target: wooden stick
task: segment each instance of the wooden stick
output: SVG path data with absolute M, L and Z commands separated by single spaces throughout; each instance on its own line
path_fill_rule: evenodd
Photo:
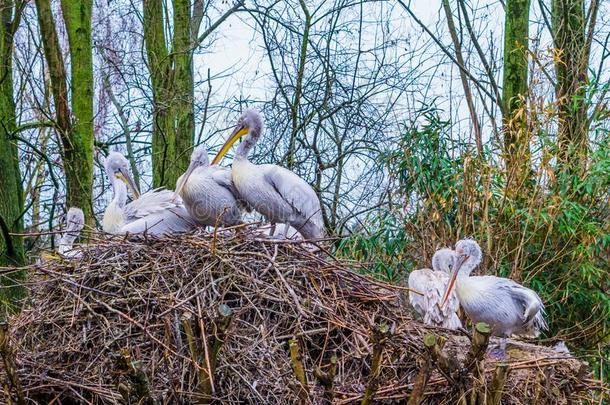
M 334 402 L 334 381 L 336 373 L 336 366 L 338 361 L 337 357 L 334 353 L 329 360 L 328 368 L 328 372 L 324 372 L 320 367 L 315 367 L 313 373 L 316 378 L 324 388 L 323 399 L 331 404 Z
M 12 387 L 17 397 L 17 405 L 26 405 L 24 394 L 21 383 L 18 377 L 14 360 L 14 355 L 11 349 L 9 339 L 9 331 L 8 324 L 3 322 L 4 323 L 0 323 L 0 352 L 9 383 Z M 10 402 L 10 395 L 6 395 L 9 399 Z
M 129 349 L 127 347 L 120 350 L 122 358 L 129 372 L 128 376 L 131 382 L 132 388 L 137 400 L 136 403 L 141 404 L 153 404 L 153 400 L 151 396 L 150 388 L 150 384 L 147 376 L 140 366 L 138 361 L 133 358 Z
M 478 322 L 475 326 L 471 344 L 471 347 L 466 360 L 466 367 L 469 371 L 477 365 L 484 357 L 487 350 L 488 345 L 491 334 L 491 328 L 487 324 L 483 322 Z
M 470 350 L 467 356 L 466 363 L 466 370 L 472 373 L 472 389 L 470 397 L 470 403 L 474 405 L 485 402 L 486 395 L 485 392 L 484 367 L 483 362 L 487 349 L 491 332 L 489 325 L 483 322 L 479 322 L 475 326 Z
M 499 363 L 495 369 L 493 378 L 491 384 L 491 389 L 488 398 L 487 403 L 490 405 L 500 405 L 502 397 L 503 390 L 509 371 L 508 364 L 504 363 Z
M 424 356 L 420 360 L 420 364 L 419 371 L 413 383 L 413 388 L 408 400 L 407 405 L 419 405 L 423 399 L 425 390 L 429 377 L 429 372 L 431 364 L 431 356 L 432 348 L 437 344 L 436 337 L 432 334 L 427 334 L 424 338 L 424 345 L 426 349 Z
M 425 346 L 433 361 L 441 373 L 450 384 L 455 384 L 455 380 L 454 375 L 458 370 L 457 366 L 451 362 L 442 351 L 447 339 L 441 336 L 427 335 L 427 343 L 425 339 Z
M 292 368 L 298 382 L 298 396 L 302 403 L 306 403 L 309 398 L 308 387 L 308 383 L 302 356 L 298 342 L 297 338 L 293 338 L 289 340 L 289 348 Z
M 381 366 L 381 359 L 383 350 L 387 339 L 391 334 L 390 327 L 386 324 L 383 324 L 374 326 L 371 336 L 371 342 L 373 346 L 372 362 L 368 378 L 368 382 L 361 405 L 368 405 L 372 403 L 377 392 Z
M 210 403 L 212 400 L 212 395 L 214 390 L 213 383 L 213 378 L 218 359 L 218 354 L 223 345 L 226 340 L 227 334 L 232 318 L 232 312 L 231 308 L 224 304 L 218 306 L 218 316 L 214 323 L 214 335 L 208 343 L 209 347 L 208 351 L 209 355 L 209 368 L 202 367 L 203 372 L 200 381 L 201 386 L 200 391 L 204 393 L 204 403 Z

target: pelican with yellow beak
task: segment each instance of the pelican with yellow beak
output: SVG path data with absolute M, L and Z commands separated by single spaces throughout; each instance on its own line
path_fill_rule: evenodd
M 176 195 L 181 197 L 189 214 L 199 225 L 210 226 L 222 225 L 227 226 L 237 225 L 241 223 L 241 209 L 245 207 L 240 202 L 232 182 L 230 169 L 209 164 L 208 151 L 206 145 L 200 145 L 192 151 L 190 165 L 185 173 L 178 179 L 176 187 Z
M 481 260 L 482 252 L 477 242 L 471 239 L 464 239 L 456 243 L 455 250 L 456 258 L 452 274 L 441 304 L 444 306 L 454 288 L 461 306 L 473 323 L 484 322 L 491 327 L 493 335 L 501 338 L 499 349 L 492 350 L 491 355 L 501 360 L 505 357 L 506 345 L 506 338 L 514 334 L 527 337 L 537 337 L 541 330 L 548 329 L 544 317 L 545 313 L 543 303 L 537 293 L 509 279 L 493 276 L 474 276 L 470 277 L 470 273 L 477 267 Z
M 106 172 L 112 184 L 114 195 L 112 200 L 105 210 L 102 224 L 104 231 L 111 234 L 140 233 L 145 232 L 152 235 L 160 235 L 183 232 L 193 229 L 195 225 L 183 205 L 181 200 L 176 200 L 172 191 L 162 189 L 152 190 L 140 196 L 139 192 L 129 173 L 129 165 L 127 159 L 121 154 L 117 152 L 111 152 L 106 159 L 105 164 Z M 132 202 L 127 203 L 128 186 L 135 198 Z
M 274 164 L 266 164 L 256 165 L 248 161 L 248 154 L 260 138 L 263 128 L 263 123 L 260 115 L 255 109 L 247 109 L 241 116 L 236 127 L 213 161 L 213 165 L 218 164 L 229 150 L 239 139 L 244 138 L 238 147 L 233 161 L 231 173 L 232 181 L 240 197 L 250 206 L 268 219 L 272 224 L 283 223 L 284 227 L 283 236 L 286 237 L 289 225 L 293 227 L 306 239 L 319 239 L 325 235 L 320 202 L 316 193 L 307 182 L 289 170 Z

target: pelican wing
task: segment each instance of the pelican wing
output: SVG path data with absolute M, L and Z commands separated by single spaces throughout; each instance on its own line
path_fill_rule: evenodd
M 539 296 L 534 291 L 508 279 L 500 279 L 504 281 L 499 284 L 499 288 L 506 292 L 511 298 L 515 306 L 519 309 L 523 328 L 520 335 L 536 337 L 541 329 L 547 329 L 547 325 L 544 316 L 545 312 L 543 303 Z
M 409 297 L 411 303 L 415 309 L 423 318 L 424 323 L 454 329 L 461 327 L 461 323 L 456 313 L 459 307 L 459 302 L 455 292 L 452 293 L 444 307 L 441 307 L 443 296 L 450 277 L 445 273 L 438 271 L 433 271 L 429 269 L 422 269 L 411 272 L 409 279 L 409 287 L 424 294 L 423 296 L 410 292 Z
M 232 178 L 231 170 L 227 168 L 221 167 L 217 167 L 219 168 L 212 173 L 212 179 L 218 184 L 223 187 L 227 189 L 232 193 L 236 200 L 239 206 L 240 210 L 244 210 L 248 212 L 252 212 L 253 208 L 243 199 L 238 191 L 234 185 Z
M 146 233 L 157 236 L 175 233 L 179 233 L 188 231 L 194 228 L 194 224 L 185 208 L 181 207 L 173 207 L 163 210 L 154 212 L 151 214 L 138 219 L 129 223 L 121 228 L 121 233 Z
M 323 229 L 323 222 L 320 203 L 317 195 L 311 186 L 304 180 L 291 171 L 276 165 L 264 165 L 265 169 L 264 179 L 271 184 L 275 190 L 281 197 L 285 201 L 300 215 L 320 229 Z
M 173 192 L 162 188 L 152 190 L 142 195 L 137 199 L 128 204 L 124 208 L 124 213 L 125 223 L 129 223 L 134 221 L 171 208 L 182 207 L 182 201 L 178 198 L 176 199 Z

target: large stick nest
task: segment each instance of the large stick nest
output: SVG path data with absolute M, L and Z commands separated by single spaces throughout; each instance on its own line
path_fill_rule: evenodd
M 325 402 L 321 378 L 331 370 L 331 359 L 337 363 L 333 389 L 335 403 L 360 402 L 367 387 L 376 387 L 375 402 L 389 402 L 408 398 L 427 353 L 422 341 L 428 333 L 449 338 L 443 350 L 447 358 L 461 362 L 471 346 L 467 337 L 450 331 L 427 327 L 410 317 L 400 304 L 400 290 L 352 271 L 358 264 L 334 259 L 322 249 L 314 252 L 311 244 L 267 240 L 250 231 L 238 233 L 200 234 L 162 238 L 99 239 L 82 248 L 82 258 L 72 261 L 60 259 L 42 261 L 31 269 L 31 295 L 24 311 L 10 321 L 10 332 L 17 372 L 26 397 L 38 402 L 149 403 L 206 402 L 210 393 L 213 400 L 236 403 L 293 403 L 298 401 Z M 587 398 L 595 381 L 591 381 L 582 362 L 544 347 L 514 343 L 509 351 L 510 370 L 502 398 L 502 404 L 561 403 Z M 450 384 L 433 365 L 425 390 L 424 403 L 455 403 L 474 389 L 485 390 L 490 381 L 496 364 L 485 360 L 485 384 L 477 384 L 466 375 Z M 389 330 L 383 336 L 378 378 L 371 378 L 374 332 L 380 328 Z M 297 376 L 302 365 L 307 382 L 304 390 Z M 289 342 L 295 336 L 291 346 L 300 354 L 291 358 Z M 211 379 L 207 378 L 210 367 L 214 371 Z

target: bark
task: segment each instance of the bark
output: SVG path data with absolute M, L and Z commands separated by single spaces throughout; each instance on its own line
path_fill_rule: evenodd
M 0 267 L 19 266 L 24 263 L 23 238 L 9 234 L 14 233 L 21 233 L 23 226 L 21 215 L 23 208 L 23 202 L 17 145 L 13 137 L 13 133 L 16 129 L 15 103 L 13 93 L 12 66 L 13 34 L 18 24 L 19 15 L 15 3 L 11 0 L 0 0 L 0 146 L 0 166 L 2 170 L 0 177 Z M 4 303 L 10 305 L 23 294 L 23 288 L 15 286 L 13 281 L 21 279 L 23 272 L 0 276 L 0 311 L 3 312 Z
M 173 129 L 170 125 L 170 116 L 171 92 L 168 88 L 171 81 L 171 66 L 168 55 L 164 27 L 163 4 L 162 0 L 145 0 L 143 6 L 144 38 L 147 52 L 147 62 L 151 77 L 153 105 L 152 154 L 153 176 L 153 187 L 166 186 L 171 185 L 166 177 L 166 164 L 174 154 L 174 139 L 175 135 Z
M 555 62 L 556 78 L 556 94 L 558 106 L 558 158 L 561 170 L 565 170 L 569 173 L 576 174 L 581 172 L 587 155 L 588 143 L 588 136 L 587 103 L 585 97 L 585 91 L 588 81 L 587 69 L 589 60 L 591 42 L 587 34 L 587 26 L 585 17 L 584 0 L 552 0 L 552 26 L 556 52 Z M 598 5 L 597 1 L 593 0 L 591 4 L 589 30 L 592 34 L 596 18 Z
M 193 53 L 197 46 L 225 21 L 231 14 L 243 7 L 245 0 L 239 0 L 228 10 L 215 21 L 199 36 L 198 31 L 204 16 L 205 8 L 202 0 L 173 0 L 166 5 L 171 6 L 172 26 L 173 30 L 171 38 L 167 38 L 164 27 L 169 24 L 166 20 L 168 16 L 164 11 L 164 0 L 143 0 L 143 27 L 147 61 L 151 77 L 153 104 L 152 155 L 153 171 L 153 186 L 174 188 L 178 178 L 188 167 L 194 139 L 194 94 Z
M 92 49 L 92 0 L 61 0 L 61 6 L 69 41 L 71 70 L 70 84 L 72 112 L 74 117 L 70 148 L 64 148 L 64 162 L 68 187 L 67 206 L 72 207 L 78 207 L 82 209 L 90 223 L 93 223 L 92 193 L 93 187 L 93 149 L 94 141 L 93 118 L 93 72 Z
M 64 0 L 61 5 L 66 27 L 70 49 L 71 71 L 70 84 L 71 98 L 68 97 L 67 72 L 63 58 L 49 0 L 36 0 L 36 4 L 45 57 L 48 66 L 55 109 L 56 121 L 62 144 L 62 155 L 67 187 L 67 205 L 81 208 L 84 212 L 87 223 L 93 224 L 92 196 L 93 182 L 93 76 L 91 30 L 91 18 L 92 0 L 80 0 L 76 1 Z M 72 112 L 68 101 L 71 100 Z
M 529 20 L 530 0 L 508 0 L 506 4 L 504 50 L 503 85 L 502 102 L 504 114 L 503 120 L 504 142 L 504 150 L 507 173 L 507 190 L 516 195 L 523 185 L 528 185 L 531 177 L 531 163 L 530 140 L 531 134 L 528 128 L 527 117 L 524 101 L 528 91 L 528 60 Z

